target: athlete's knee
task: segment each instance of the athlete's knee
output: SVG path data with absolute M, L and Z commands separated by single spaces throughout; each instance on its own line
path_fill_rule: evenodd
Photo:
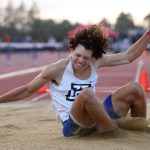
M 80 94 L 81 97 L 82 95 L 82 100 L 87 103 L 92 103 L 93 102 L 93 98 L 95 95 L 93 91 L 89 88 L 85 88 L 85 90 L 84 88 Z
M 138 83 L 136 82 L 132 82 L 130 85 L 131 94 L 130 94 L 133 98 L 134 102 L 133 100 L 133 104 L 135 102 L 140 104 L 141 105 L 145 105 L 146 101 L 145 94 L 143 87 Z
M 132 82 L 128 85 L 130 89 L 130 91 L 134 94 L 141 96 L 144 96 L 145 94 L 143 87 L 137 82 L 134 81 Z
M 80 94 L 85 98 L 85 99 L 93 97 L 95 95 L 93 91 L 89 88 L 85 88 L 85 90 L 84 88 Z

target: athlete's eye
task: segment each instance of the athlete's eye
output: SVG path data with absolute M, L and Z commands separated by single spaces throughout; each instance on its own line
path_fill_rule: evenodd
M 77 58 L 78 57 L 82 56 L 80 54 L 76 54 Z
M 89 60 L 89 58 L 88 57 L 84 57 L 85 60 Z

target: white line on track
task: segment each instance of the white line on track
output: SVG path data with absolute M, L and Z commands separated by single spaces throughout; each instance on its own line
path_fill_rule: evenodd
M 98 87 L 100 86 L 96 87 L 96 92 L 101 93 L 111 93 L 115 91 L 116 89 L 121 88 L 117 86 L 111 87 Z
M 118 86 L 113 86 L 109 87 L 111 86 L 106 87 L 96 86 L 96 90 L 101 90 L 112 89 L 116 89 L 120 87 Z
M 30 102 L 32 101 L 21 100 L 19 101 L 6 103 L 2 103 L 0 104 L 0 108 L 4 108 L 2 109 L 8 108 L 12 109 L 21 108 L 28 108 L 34 105 L 35 104 Z
M 113 73 L 114 72 L 109 73 L 111 72 L 105 73 L 100 73 L 100 77 L 131 77 L 135 75 L 135 73 L 129 72 L 123 73 L 125 72 L 120 73 L 116 71 L 116 74 L 115 72 Z
M 36 72 L 40 71 L 46 66 L 40 66 L 42 67 L 37 67 L 23 70 L 19 71 L 17 71 L 5 74 L 0 75 L 0 79 L 3 79 L 13 77 L 24 75 Z
M 143 67 L 144 61 L 143 60 L 139 60 L 136 73 L 135 80 L 137 82 L 139 82 L 141 70 L 142 70 L 142 65 Z
M 31 100 L 32 101 L 36 101 L 41 100 L 45 97 L 49 95 L 49 93 L 43 93 L 45 94 L 41 94 L 41 95 L 36 97 Z
M 0 79 L 8 78 L 13 77 L 24 75 L 40 71 L 46 66 L 40 66 L 42 67 L 37 67 L 29 69 L 27 69 L 19 71 L 9 73 L 0 75 Z M 97 87 L 96 90 L 96 92 L 107 93 L 113 92 L 120 87 Z M 105 76 L 107 77 L 112 76 L 110 77 L 115 76 L 119 76 L 124 77 L 129 76 L 133 76 L 133 73 L 112 73 L 114 74 L 110 73 L 112 74 L 105 73 L 101 73 L 100 77 L 101 76 Z M 135 81 L 137 81 L 138 83 L 140 76 L 140 74 L 142 66 L 144 63 L 143 59 L 142 61 L 141 59 L 138 63 L 137 71 L 136 72 Z M 49 95 L 49 93 L 43 93 L 45 94 L 41 94 L 41 95 L 36 97 L 31 100 L 32 101 L 36 101 L 40 100 Z
M 113 92 L 118 88 L 120 87 L 97 87 L 96 90 L 96 92 L 105 93 L 109 93 Z M 36 97 L 31 100 L 32 101 L 36 101 L 41 100 L 45 97 L 49 95 L 49 91 L 48 93 L 41 94 L 41 95 Z
M 111 93 L 115 91 L 115 89 L 107 89 L 103 90 L 96 90 L 97 93 Z

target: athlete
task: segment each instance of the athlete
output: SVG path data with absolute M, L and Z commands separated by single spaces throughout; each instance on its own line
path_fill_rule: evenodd
M 12 90 L 4 95 L 0 96 L 0 103 L 11 102 L 23 99 L 31 95 L 39 90 L 39 89 L 50 81 L 50 93 L 52 101 L 52 106 L 56 112 L 57 116 L 61 120 L 63 127 L 63 133 L 65 137 L 68 137 L 76 134 L 82 129 L 97 127 L 101 131 L 114 131 L 117 127 L 115 120 L 126 115 L 130 111 L 131 117 L 146 117 L 146 100 L 144 91 L 142 87 L 136 82 L 132 82 L 125 85 L 117 90 L 106 98 L 105 100 L 101 101 L 99 97 L 96 96 L 95 91 L 95 87 L 98 77 L 97 70 L 102 67 L 107 67 L 128 64 L 132 62 L 141 55 L 146 48 L 150 41 L 150 29 L 134 44 L 128 49 L 124 52 L 116 54 L 106 54 L 108 47 L 108 37 L 105 31 L 101 26 L 97 25 L 91 25 L 76 33 L 74 37 L 69 40 L 69 48 L 71 49 L 71 53 L 69 57 L 60 60 L 54 63 L 48 65 L 40 74 L 35 77 L 32 81 L 25 85 Z

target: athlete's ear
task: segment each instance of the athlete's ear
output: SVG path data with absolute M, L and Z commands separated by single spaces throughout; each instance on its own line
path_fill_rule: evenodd
M 71 55 L 74 51 L 73 49 L 70 49 L 70 50 Z

